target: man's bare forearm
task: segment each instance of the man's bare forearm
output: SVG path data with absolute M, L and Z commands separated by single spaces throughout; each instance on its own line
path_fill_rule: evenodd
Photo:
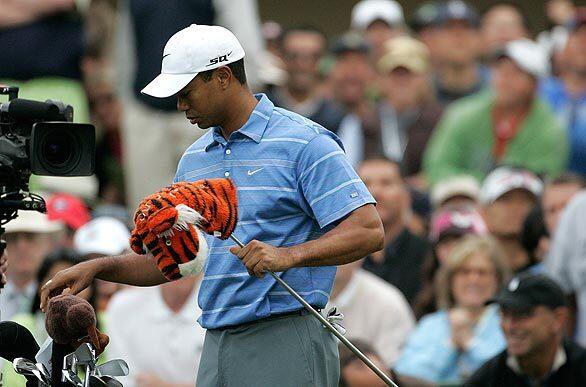
M 0 9 L 3 9 L 0 13 L 0 27 L 6 28 L 32 22 L 41 18 L 41 17 L 62 11 L 67 11 L 75 9 L 75 0 L 44 0 L 40 1 L 36 0 L 0 0 Z
M 384 234 L 382 223 L 373 205 L 369 204 L 356 210 L 336 227 L 319 238 L 290 248 L 289 251 L 296 267 L 307 266 L 317 266 L 340 265 L 355 261 L 383 248 Z
M 150 255 L 139 255 L 134 253 L 130 253 L 125 255 L 109 257 L 97 258 L 92 262 L 97 268 L 96 278 L 119 283 L 137 286 L 153 286 L 168 282 L 167 280 L 157 268 L 153 259 Z

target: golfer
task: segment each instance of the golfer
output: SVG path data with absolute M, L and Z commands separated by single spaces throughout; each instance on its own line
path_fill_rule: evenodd
M 277 107 L 263 94 L 253 95 L 247 86 L 242 45 L 230 31 L 220 26 L 192 25 L 172 35 L 165 47 L 162 58 L 162 73 L 141 91 L 155 97 L 177 96 L 177 106 L 191 123 L 209 131 L 188 148 L 180 160 L 174 181 L 193 181 L 204 178 L 230 177 L 238 189 L 239 217 L 235 235 L 248 244 L 243 248 L 235 247 L 232 241 L 209 237 L 209 254 L 199 294 L 199 302 L 202 312 L 199 322 L 207 330 L 196 386 L 337 386 L 339 378 L 337 339 L 264 271 L 271 270 L 277 273 L 311 305 L 318 310 L 326 306 L 337 266 L 356 260 L 383 248 L 383 228 L 374 206 L 374 199 L 347 161 L 340 141 L 334 134 L 302 116 Z M 140 286 L 158 285 L 166 281 L 150 257 L 130 254 L 88 261 L 60 272 L 42 288 L 42 308 L 50 297 L 68 286 L 73 294 L 88 286 L 93 278 Z

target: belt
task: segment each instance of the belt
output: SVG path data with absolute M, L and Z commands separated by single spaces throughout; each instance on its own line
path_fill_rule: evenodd
M 271 315 L 255 320 L 248 322 L 240 324 L 232 325 L 220 328 L 217 329 L 219 330 L 232 329 L 236 329 L 246 327 L 254 324 L 267 322 L 283 318 L 289 317 L 300 316 L 304 316 L 310 313 L 307 309 L 303 308 L 297 310 L 288 312 L 271 314 Z M 316 311 L 321 312 L 321 308 L 314 308 Z

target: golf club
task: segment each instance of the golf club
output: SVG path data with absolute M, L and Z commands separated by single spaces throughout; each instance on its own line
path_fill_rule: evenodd
M 128 365 L 124 360 L 120 359 L 114 359 L 106 362 L 96 367 L 96 374 L 100 376 L 105 376 L 103 375 L 112 376 L 127 376 L 129 373 L 129 369 Z
M 35 365 L 36 367 L 43 379 L 43 383 L 49 386 L 50 386 L 51 382 L 51 378 L 49 373 L 45 365 L 41 363 L 36 363 Z
M 74 354 L 77 361 L 77 365 L 81 365 L 85 367 L 85 375 L 83 383 L 83 387 L 90 387 L 90 377 L 93 372 L 96 364 L 95 353 L 90 344 L 88 343 L 84 343 L 78 347 Z
M 89 386 L 92 387 L 106 387 L 107 385 L 108 384 L 99 377 L 100 376 L 94 375 L 90 375 L 89 380 Z
M 102 381 L 106 382 L 106 386 L 111 387 L 123 387 L 122 383 L 115 378 L 111 376 L 107 376 L 107 375 L 101 377 Z
M 277 282 L 295 298 L 315 317 L 332 333 L 357 356 L 390 387 L 399 387 L 367 357 L 337 330 L 333 327 L 329 321 L 325 318 L 308 303 L 293 289 L 289 285 L 273 272 L 267 269 L 267 273 L 273 277 Z M 246 247 L 238 238 L 231 234 L 230 237 L 240 248 Z
M 32 375 L 36 377 L 39 381 L 41 386 L 42 385 L 50 386 L 48 375 L 43 373 L 38 369 L 36 364 L 29 360 L 24 358 L 16 358 L 13 362 L 13 367 L 16 373 L 23 375 Z
M 67 369 L 68 370 L 64 369 L 62 371 L 62 376 L 63 376 L 62 380 L 70 383 L 77 387 L 83 387 L 83 383 L 81 379 L 79 377 L 73 370 Z

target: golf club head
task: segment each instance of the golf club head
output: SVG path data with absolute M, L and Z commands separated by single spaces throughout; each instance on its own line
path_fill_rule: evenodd
M 25 376 L 34 376 L 39 381 L 41 385 L 50 386 L 50 379 L 48 378 L 46 373 L 42 373 L 46 370 L 41 371 L 38 369 L 36 364 L 29 360 L 24 358 L 16 358 L 13 362 L 13 367 L 16 373 Z
M 114 359 L 106 362 L 96 367 L 96 372 L 100 377 L 105 375 L 110 376 L 127 376 L 129 373 L 129 369 L 128 365 L 124 360 L 120 359 Z
M 90 375 L 89 382 L 89 386 L 92 387 L 107 387 L 107 383 L 100 378 L 99 376 L 95 375 Z
M 87 365 L 95 365 L 96 360 L 94 351 L 89 343 L 84 343 L 78 347 L 74 353 L 78 364 Z
M 123 387 L 123 384 L 115 378 L 111 376 L 107 376 L 107 375 L 101 377 L 102 381 L 106 382 L 106 386 L 111 387 Z
M 62 371 L 62 381 L 64 381 L 68 382 L 77 387 L 83 387 L 83 382 L 75 372 L 71 370 L 67 370 L 65 369 L 63 370 Z
M 15 358 L 13 362 L 13 367 L 16 373 L 20 374 L 21 375 L 34 375 L 33 371 L 38 371 L 36 366 L 35 363 L 27 359 L 23 358 Z
M 76 361 L 75 354 L 76 353 L 70 353 L 64 357 L 63 365 L 63 369 L 70 370 L 74 370 L 76 365 L 77 359 Z

